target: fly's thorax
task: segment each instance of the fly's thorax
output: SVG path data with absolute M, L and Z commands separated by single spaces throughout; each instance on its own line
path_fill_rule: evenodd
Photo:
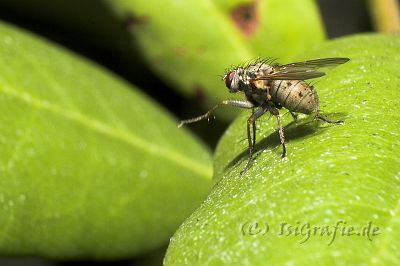
M 273 67 L 269 65 L 261 63 L 256 63 L 258 64 L 251 65 L 246 68 L 245 69 L 245 73 L 249 79 L 253 79 L 268 75 L 269 74 L 272 72 L 273 72 Z
M 270 66 L 266 64 L 261 63 L 257 63 L 249 66 L 243 70 L 243 80 L 245 85 L 250 86 L 256 89 L 261 90 L 267 90 L 268 85 L 266 80 L 255 80 L 255 79 L 266 75 L 272 72 L 273 68 Z
M 303 81 L 299 80 L 276 80 L 271 83 L 270 91 L 271 99 L 275 102 L 289 110 L 293 112 L 297 112 L 307 114 L 309 114 L 315 111 L 315 101 L 314 88 Z

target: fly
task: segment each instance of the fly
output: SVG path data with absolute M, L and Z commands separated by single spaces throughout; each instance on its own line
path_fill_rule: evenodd
M 281 121 L 279 110 L 283 107 L 289 110 L 290 114 L 296 119 L 296 113 L 310 114 L 315 112 L 315 118 L 331 124 L 343 124 L 342 120 L 332 121 L 322 116 L 320 113 L 318 97 L 316 89 L 312 86 L 304 81 L 308 79 L 318 78 L 326 74 L 318 69 L 326 67 L 334 67 L 348 62 L 350 58 L 328 58 L 316 59 L 282 65 L 275 64 L 270 60 L 264 60 L 242 67 L 237 67 L 228 71 L 223 78 L 227 87 L 231 93 L 243 92 L 246 100 L 225 100 L 216 105 L 203 115 L 194 118 L 181 121 L 178 127 L 205 119 L 209 119 L 213 112 L 222 105 L 229 105 L 241 108 L 252 109 L 252 114 L 247 121 L 247 134 L 249 150 L 249 158 L 241 174 L 245 173 L 251 165 L 253 157 L 256 141 L 256 120 L 264 114 L 268 112 L 276 117 L 281 144 L 283 148 L 282 158 L 286 157 L 286 149 L 284 133 Z

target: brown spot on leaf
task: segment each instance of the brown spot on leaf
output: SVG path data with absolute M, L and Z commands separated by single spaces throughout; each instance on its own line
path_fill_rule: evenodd
M 259 23 L 258 0 L 255 0 L 254 2 L 242 4 L 238 6 L 231 11 L 231 17 L 233 21 L 238 28 L 246 37 L 250 37 L 254 34 L 258 27 Z
M 201 46 L 197 48 L 197 51 L 199 55 L 202 55 L 206 53 L 207 49 L 205 46 Z
M 126 15 L 124 21 L 124 28 L 129 31 L 132 31 L 139 26 L 141 26 L 147 24 L 149 21 L 148 17 L 142 16 L 136 16 L 130 13 Z
M 200 105 L 203 105 L 205 103 L 207 95 L 206 97 L 206 95 L 203 88 L 201 86 L 196 84 L 197 85 L 194 85 L 193 89 L 196 102 Z
M 182 46 L 179 46 L 175 48 L 176 53 L 181 56 L 185 56 L 187 54 L 188 50 L 186 47 Z

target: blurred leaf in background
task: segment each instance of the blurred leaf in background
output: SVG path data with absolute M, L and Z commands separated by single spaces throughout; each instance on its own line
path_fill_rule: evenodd
M 316 86 L 319 93 L 321 108 L 329 119 L 344 119 L 344 125 L 332 125 L 316 122 L 309 116 L 294 122 L 290 115 L 284 115 L 288 160 L 281 160 L 281 149 L 275 119 L 268 119 L 268 115 L 263 116 L 258 123 L 258 144 L 256 149 L 259 153 L 253 165 L 245 175 L 239 175 L 246 162 L 248 154 L 245 132 L 246 122 L 249 112 L 245 112 L 234 122 L 220 141 L 215 156 L 215 186 L 203 204 L 180 228 L 171 240 L 165 260 L 166 265 L 196 264 L 201 265 L 375 265 L 400 265 L 400 221 L 399 217 L 400 189 L 400 140 L 399 131 L 400 115 L 396 108 L 400 105 L 400 36 L 362 35 L 329 41 L 312 51 L 299 55 L 299 59 L 345 56 L 352 60 L 330 71 L 327 76 L 318 79 Z M 339 231 L 333 236 L 334 226 L 339 223 Z M 331 233 L 321 231 L 328 226 Z
M 5 24 L 0 24 L 0 109 L 0 159 L 0 256 L 41 256 L 61 259 L 72 258 L 122 258 L 135 256 L 164 245 L 176 228 L 194 209 L 208 192 L 212 172 L 209 153 L 199 142 L 184 130 L 177 130 L 175 121 L 164 109 L 157 106 L 147 97 L 98 66 L 84 60 L 62 49 Z
M 397 0 L 368 0 L 369 12 L 373 22 L 375 30 L 379 32 L 391 34 L 400 34 L 400 2 Z
M 111 70 L 139 88 L 172 111 L 177 112 L 178 108 L 168 104 L 171 97 L 179 102 L 179 96 L 170 89 L 148 70 L 134 44 L 132 44 L 131 37 L 124 22 L 120 21 L 105 3 L 101 1 L 61 0 L 54 1 L 42 0 L 1 0 L 0 5 L 0 17 L 4 20 L 41 35 L 95 61 Z
M 114 0 L 107 2 L 128 25 L 133 38 L 147 60 L 149 66 L 176 89 L 189 96 L 203 95 L 203 106 L 207 108 L 228 97 L 227 91 L 218 75 L 223 75 L 227 67 L 245 62 L 258 57 L 276 57 L 285 60 L 291 59 L 295 55 L 324 39 L 323 29 L 315 2 L 311 0 L 292 0 L 284 1 L 276 0 L 260 1 L 236 0 L 232 1 L 220 0 L 212 1 L 208 0 L 170 1 Z M 224 111 L 231 114 L 233 111 Z

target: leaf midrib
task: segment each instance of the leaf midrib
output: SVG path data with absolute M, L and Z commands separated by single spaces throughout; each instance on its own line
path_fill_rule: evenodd
M 167 148 L 149 143 L 128 131 L 110 126 L 101 121 L 83 114 L 77 111 L 69 110 L 63 108 L 57 105 L 44 100 L 38 99 L 34 97 L 26 92 L 22 93 L 5 85 L 3 85 L 0 91 L 19 100 L 35 108 L 51 112 L 55 114 L 80 124 L 88 128 L 126 143 L 142 150 L 155 156 L 160 157 L 196 173 L 209 179 L 212 175 L 212 168 L 193 160 L 182 154 L 176 152 Z

